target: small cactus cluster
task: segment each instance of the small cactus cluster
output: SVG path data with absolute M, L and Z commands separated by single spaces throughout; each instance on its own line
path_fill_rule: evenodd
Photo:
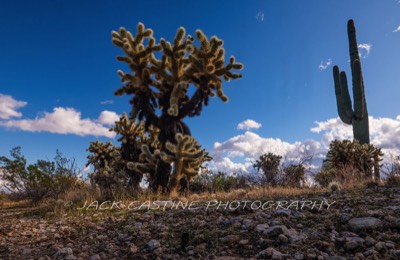
M 128 168 L 140 172 L 149 172 L 151 177 L 154 173 L 159 159 L 169 164 L 173 163 L 174 167 L 171 178 L 169 179 L 168 190 L 171 192 L 177 191 L 180 181 L 184 178 L 188 181 L 199 173 L 200 168 L 203 163 L 212 159 L 204 149 L 201 149 L 201 147 L 194 138 L 188 135 L 183 135 L 177 132 L 176 137 L 177 144 L 167 142 L 165 151 L 156 150 L 152 153 L 147 145 L 142 145 L 142 152 L 140 156 L 142 162 L 128 162 Z
M 346 74 L 343 70 L 341 73 L 338 66 L 334 66 L 333 69 L 334 82 L 338 113 L 341 120 L 345 123 L 353 126 L 353 131 L 354 139 L 358 140 L 362 144 L 369 144 L 369 123 L 367 105 L 365 97 L 364 83 L 363 78 L 360 59 L 356 37 L 356 32 L 353 20 L 349 20 L 347 26 L 349 43 L 350 63 L 352 73 L 352 77 L 354 109 L 352 108 L 352 104 L 349 93 Z
M 88 162 L 86 166 L 92 165 L 94 167 L 95 171 L 89 175 L 90 181 L 93 186 L 98 185 L 99 188 L 104 197 L 109 198 L 111 197 L 111 193 L 113 189 L 117 189 L 125 180 L 125 175 L 120 173 L 121 165 L 121 155 L 118 148 L 110 142 L 105 143 L 98 141 L 95 142 L 91 142 L 89 148 L 86 150 L 92 153 L 88 155 Z
M 361 144 L 356 140 L 351 141 L 349 140 L 338 141 L 340 140 L 335 140 L 331 142 L 330 147 L 324 162 L 325 170 L 332 169 L 334 173 L 334 171 L 345 167 L 350 166 L 362 173 L 368 178 L 376 180 L 380 180 L 380 175 L 379 171 L 381 159 L 383 155 L 381 149 L 369 144 Z
M 110 130 L 116 132 L 119 136 L 118 141 L 122 143 L 120 147 L 114 146 L 111 142 L 103 143 L 98 141 L 92 142 L 87 150 L 91 153 L 88 157 L 88 162 L 86 166 L 93 165 L 95 172 L 89 175 L 93 185 L 97 184 L 102 192 L 109 194 L 111 189 L 116 189 L 128 187 L 130 192 L 135 192 L 139 190 L 139 185 L 143 176 L 142 172 L 132 170 L 127 167 L 127 163 L 131 161 L 140 161 L 141 146 L 145 144 L 154 147 L 158 147 L 157 134 L 158 130 L 151 127 L 146 132 L 143 122 L 136 123 L 136 120 L 130 120 L 125 112 Z
M 118 71 L 123 86 L 115 91 L 115 95 L 132 95 L 130 102 L 132 106 L 129 118 L 133 120 L 137 119 L 143 123 L 144 131 L 148 132 L 152 128 L 157 130 L 156 137 L 158 144 L 151 146 L 147 144 L 135 150 L 140 151 L 140 155 L 129 160 L 129 170 L 142 173 L 149 173 L 151 181 L 150 188 L 154 191 L 161 189 L 165 191 L 177 190 L 176 182 L 184 177 L 188 179 L 197 173 L 199 164 L 208 160 L 208 156 L 192 136 L 188 126 L 182 121 L 185 117 L 200 116 L 203 106 L 208 106 L 210 97 L 218 96 L 222 101 L 227 102 L 228 98 L 223 91 L 222 82 L 242 77 L 233 71 L 243 69 L 243 64 L 235 62 L 235 57 L 231 56 L 228 62 L 225 62 L 225 53 L 222 40 L 215 36 L 209 38 L 200 30 L 196 30 L 195 38 L 186 34 L 186 30 L 181 26 L 177 31 L 174 40 L 170 42 L 162 38 L 157 44 L 152 31 L 139 22 L 135 36 L 124 28 L 112 32 L 112 43 L 122 49 L 125 55 L 117 57 L 118 60 L 126 63 L 132 72 Z M 194 91 L 189 90 L 189 86 L 194 86 Z

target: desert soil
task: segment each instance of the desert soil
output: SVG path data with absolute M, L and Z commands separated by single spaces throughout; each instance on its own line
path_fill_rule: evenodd
M 59 216 L 50 213 L 35 215 L 35 209 L 27 208 L 0 208 L 0 259 L 188 259 L 217 259 L 222 260 L 247 259 L 400 259 L 400 188 L 374 187 L 356 191 L 313 194 L 279 198 L 274 200 L 295 202 L 290 208 L 251 209 L 250 205 L 233 210 L 223 208 L 180 209 L 154 210 L 128 210 L 127 208 L 119 210 L 76 210 L 72 213 Z M 321 201 L 336 202 L 329 208 L 295 207 L 296 201 Z M 262 202 L 269 201 L 263 198 Z

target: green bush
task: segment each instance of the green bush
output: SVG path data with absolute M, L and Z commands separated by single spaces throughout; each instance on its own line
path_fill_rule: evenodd
M 248 187 L 246 176 L 234 174 L 233 175 L 229 175 L 223 172 L 213 173 L 209 170 L 198 175 L 192 179 L 189 186 L 189 190 L 196 193 L 225 191 L 227 192 L 234 189 L 244 188 Z
M 38 160 L 35 164 L 27 165 L 27 159 L 22 155 L 20 147 L 15 147 L 10 151 L 11 159 L 4 156 L 0 156 L 0 168 L 2 173 L 0 179 L 4 181 L 3 187 L 17 199 L 22 199 L 26 198 L 36 202 L 48 197 L 57 198 L 68 190 L 78 187 L 81 187 L 84 183 L 79 177 L 80 172 L 74 160 L 68 159 L 63 156 L 61 152 L 56 151 L 56 156 L 53 161 Z

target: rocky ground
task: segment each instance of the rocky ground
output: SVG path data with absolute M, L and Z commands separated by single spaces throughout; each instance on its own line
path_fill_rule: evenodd
M 0 209 L 0 259 L 184 259 L 217 259 L 221 260 L 244 259 L 400 259 L 400 188 L 374 187 L 359 191 L 315 194 L 278 198 L 283 201 L 320 201 L 325 200 L 330 203 L 336 201 L 330 208 L 306 207 L 301 208 L 295 203 L 289 207 L 269 208 L 253 210 L 249 205 L 234 210 L 210 208 L 206 210 L 204 201 L 202 208 L 194 210 L 184 209 L 150 210 L 143 209 L 139 210 L 80 210 L 61 216 L 47 214 L 43 218 L 28 214 L 31 209 Z

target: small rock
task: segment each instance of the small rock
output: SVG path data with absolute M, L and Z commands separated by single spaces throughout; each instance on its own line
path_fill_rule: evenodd
M 284 232 L 284 228 L 286 228 L 286 227 L 282 225 L 278 225 L 276 226 L 270 227 L 266 229 L 263 233 L 269 237 L 275 237 Z
M 380 241 L 381 242 L 377 242 L 375 245 L 375 247 L 378 251 L 382 251 L 384 248 L 384 243 Z
M 297 260 L 301 260 L 305 259 L 305 258 L 304 254 L 298 252 L 294 254 L 294 259 Z
M 346 237 L 345 249 L 348 251 L 353 251 L 359 248 L 363 247 L 364 239 L 363 239 L 359 237 L 348 237 L 347 239 Z
M 278 237 L 279 240 L 284 243 L 288 243 L 289 241 L 289 240 L 284 234 L 280 234 Z
M 154 239 L 150 240 L 146 245 L 146 249 L 150 251 L 152 251 L 160 247 L 161 246 L 159 241 Z
M 226 236 L 220 239 L 222 241 L 220 242 L 225 242 L 232 243 L 236 242 L 240 239 L 238 235 L 230 235 Z
M 392 250 L 391 252 L 391 256 L 395 258 L 393 259 L 400 259 L 400 250 Z
M 266 224 L 259 224 L 255 227 L 255 231 L 259 233 L 263 233 L 267 229 L 269 228 L 269 225 L 265 223 Z
M 275 213 L 278 215 L 289 216 L 291 215 L 291 210 L 287 209 L 279 209 L 278 211 L 277 209 Z
M 118 241 L 122 243 L 127 241 L 131 241 L 133 237 L 126 234 L 119 233 L 117 239 Z
M 381 226 L 382 222 L 378 219 L 373 217 L 365 217 L 361 218 L 354 218 L 349 221 L 349 225 L 353 230 L 368 229 L 374 229 L 380 226 Z
M 245 239 L 247 240 L 241 240 L 239 241 L 239 245 L 243 245 L 241 246 L 246 245 L 249 243 L 249 240 Z
M 346 258 L 341 256 L 329 256 L 325 259 L 328 260 L 346 260 Z
M 317 259 L 317 251 L 313 248 L 309 248 L 307 251 L 307 259 Z
M 196 246 L 196 250 L 205 250 L 207 246 L 206 243 L 201 243 L 203 244 L 200 244 Z
M 375 240 L 371 237 L 367 236 L 365 239 L 365 242 L 364 242 L 367 247 L 370 247 L 375 245 L 376 241 L 377 240 Z
M 89 260 L 101 260 L 100 256 L 97 254 L 93 254 L 95 255 L 90 256 Z
M 30 255 L 32 253 L 32 249 L 30 248 L 24 248 L 22 252 L 23 255 Z
M 385 209 L 389 209 L 395 211 L 400 211 L 400 206 L 388 206 L 386 207 L 385 208 Z
M 268 248 L 260 252 L 256 255 L 257 258 L 266 259 L 264 258 L 268 257 L 268 259 L 282 259 L 288 255 L 285 255 L 275 249 L 271 247 Z
M 55 258 L 62 256 L 73 256 L 73 251 L 72 249 L 68 247 L 65 247 L 59 250 L 55 253 L 54 257 L 57 257 Z

